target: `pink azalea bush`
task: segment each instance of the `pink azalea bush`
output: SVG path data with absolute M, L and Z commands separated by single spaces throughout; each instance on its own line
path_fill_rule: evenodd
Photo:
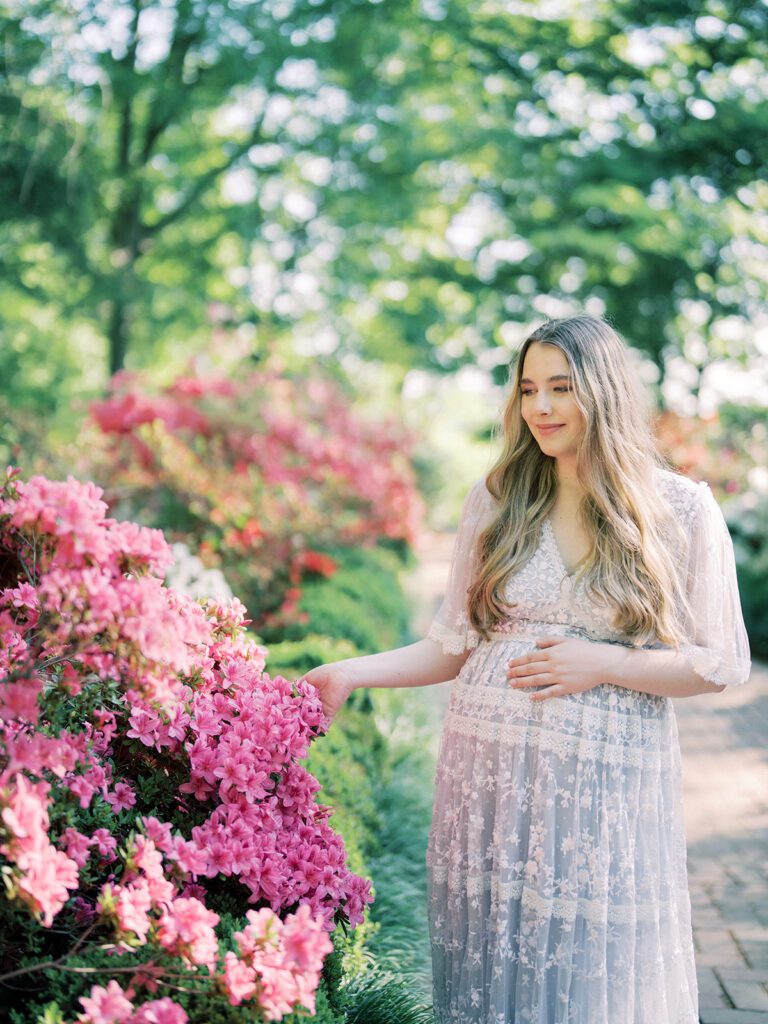
M 24 483 L 10 470 L 0 497 L 0 862 L 7 900 L 0 905 L 0 961 L 11 966 L 7 979 L 54 968 L 95 982 L 78 1001 L 79 1020 L 95 1023 L 185 1024 L 189 1013 L 173 996 L 182 978 L 187 991 L 218 993 L 229 1006 L 250 1005 L 251 1019 L 278 1020 L 299 1005 L 310 1011 L 335 924 L 358 924 L 371 897 L 369 882 L 348 870 L 343 841 L 329 824 L 330 809 L 314 801 L 320 785 L 301 763 L 312 741 L 327 725 L 317 693 L 310 684 L 264 673 L 266 650 L 245 636 L 245 610 L 239 601 L 198 603 L 162 584 L 171 556 L 161 532 L 108 518 L 100 489 L 92 484 L 35 477 Z M 34 948 L 46 954 L 30 958 L 23 942 L 35 926 Z M 76 967 L 91 950 L 98 966 Z
M 246 605 L 255 628 L 261 635 L 305 619 L 300 602 L 305 581 L 335 573 L 338 562 L 328 553 L 340 548 L 374 546 L 384 539 L 407 546 L 418 534 L 424 511 L 409 454 L 414 440 L 395 419 L 372 418 L 354 410 L 338 384 L 317 374 L 292 378 L 274 370 L 247 370 L 235 378 L 183 376 L 160 391 L 140 376 L 122 373 L 113 380 L 110 397 L 91 406 L 92 428 L 83 441 L 86 457 L 79 473 L 102 481 L 110 505 L 123 518 L 137 519 L 166 531 L 170 539 L 186 543 L 212 567 L 219 568 Z

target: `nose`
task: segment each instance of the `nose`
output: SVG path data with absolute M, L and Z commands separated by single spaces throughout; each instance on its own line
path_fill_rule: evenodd
M 551 402 L 548 396 L 544 391 L 540 390 L 537 394 L 535 401 L 535 408 L 537 412 L 544 413 L 549 413 L 551 410 Z

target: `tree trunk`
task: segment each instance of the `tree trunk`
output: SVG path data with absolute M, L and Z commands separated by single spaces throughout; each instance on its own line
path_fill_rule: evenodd
M 108 329 L 109 357 L 109 372 L 110 378 L 124 368 L 126 354 L 128 346 L 128 325 L 127 304 L 123 294 L 119 294 L 112 298 Z M 120 274 L 120 285 L 124 275 Z M 119 291 L 123 291 L 120 286 Z
M 123 369 L 130 341 L 130 315 L 136 292 L 136 264 L 140 254 L 141 236 L 140 212 L 141 208 L 141 187 L 139 183 L 132 182 L 127 185 L 123 201 L 116 212 L 111 231 L 111 238 L 113 246 L 113 264 L 117 269 L 113 279 L 113 293 L 111 298 L 108 331 L 110 376 Z

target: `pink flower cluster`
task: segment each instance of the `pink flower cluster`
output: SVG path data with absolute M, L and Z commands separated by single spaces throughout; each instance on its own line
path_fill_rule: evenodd
M 424 508 L 407 452 L 415 440 L 394 418 L 385 421 L 360 414 L 335 382 L 316 373 L 298 381 L 266 368 L 240 374 L 236 379 L 182 377 L 158 393 L 138 375 L 121 374 L 112 381 L 112 396 L 91 406 L 91 416 L 100 433 L 90 430 L 84 441 L 83 471 L 104 481 L 107 489 L 161 524 L 166 501 L 186 501 L 189 494 L 195 494 L 195 517 L 180 537 L 208 563 L 225 568 L 228 582 L 245 599 L 258 631 L 307 619 L 300 605 L 303 582 L 317 574 L 332 576 L 338 566 L 321 548 L 344 546 L 371 546 L 384 537 L 412 543 L 420 530 Z
M 167 997 L 145 1002 L 137 1010 L 117 981 L 110 981 L 106 987 L 93 986 L 89 996 L 79 998 L 85 1012 L 78 1018 L 85 1024 L 187 1024 L 188 1017 L 184 1009 Z
M 320 488 L 321 494 L 330 479 L 343 492 L 347 508 L 357 505 L 361 514 L 346 524 L 348 537 L 381 536 L 413 538 L 418 531 L 423 510 L 408 463 L 401 456 L 411 439 L 396 421 L 367 420 L 354 409 L 333 380 L 316 375 L 298 383 L 270 370 L 245 374 L 237 379 L 180 377 L 164 391 L 155 394 L 137 374 L 121 373 L 112 380 L 113 395 L 91 405 L 91 416 L 106 435 L 136 439 L 135 453 L 149 466 L 154 458 L 138 429 L 147 424 L 160 422 L 169 434 L 185 438 L 196 436 L 217 442 L 218 453 L 231 460 L 238 471 L 253 465 L 267 486 L 278 484 L 304 501 Z M 231 410 L 241 405 L 249 409 L 250 431 L 232 424 Z
M 0 851 L 16 869 L 10 877 L 11 893 L 27 905 L 33 912 L 42 916 L 43 923 L 48 928 L 69 897 L 69 891 L 78 888 L 78 867 L 77 862 L 51 845 L 48 836 L 48 784 L 42 780 L 34 784 L 19 772 L 10 780 L 0 815 L 8 841 L 0 844 Z
M 133 697 L 126 737 L 147 748 L 187 760 L 190 777 L 178 789 L 203 805 L 213 805 L 207 819 L 191 828 L 190 841 L 170 835 L 170 827 L 157 822 L 150 827 L 158 847 L 188 879 L 236 877 L 250 889 L 249 902 L 267 902 L 276 911 L 305 901 L 331 930 L 340 911 L 353 926 L 362 920 L 365 903 L 370 902 L 370 883 L 347 870 L 344 843 L 328 824 L 329 808 L 314 802 L 320 784 L 298 761 L 307 754 L 310 741 L 325 725 L 316 690 L 305 682 L 292 683 L 281 677 L 271 678 L 262 671 L 261 661 L 230 652 L 223 670 L 220 662 L 196 692 L 187 694 L 186 712 L 178 708 L 169 717 Z
M 325 955 L 332 950 L 332 943 L 321 927 L 313 919 L 308 907 L 303 906 L 284 922 L 268 909 L 247 912 L 248 925 L 240 932 L 234 934 L 238 952 L 227 951 L 223 979 L 223 987 L 232 1005 L 237 1005 L 259 992 L 259 1003 L 267 1020 L 279 1020 L 297 1004 L 315 1012 L 315 992 Z
M 327 934 L 339 920 L 358 924 L 371 897 L 369 882 L 348 871 L 343 841 L 328 824 L 330 809 L 314 801 L 320 785 L 299 762 L 327 724 L 315 688 L 264 673 L 266 651 L 245 636 L 245 610 L 240 602 L 201 605 L 164 586 L 159 574 L 168 563 L 167 548 L 160 532 L 107 519 L 98 487 L 76 481 L 52 482 L 37 476 L 24 485 L 11 472 L 0 496 L 0 565 L 9 567 L 0 588 L 0 855 L 6 863 L 7 896 L 49 928 L 58 914 L 67 915 L 70 930 L 93 925 L 114 938 L 116 955 L 143 947 L 177 963 L 179 971 L 203 974 L 234 1005 L 250 999 L 255 1012 L 275 1021 L 297 1005 L 312 1008 L 322 960 L 331 947 Z M 83 997 L 84 1020 L 94 1023 L 185 1024 L 185 1012 L 168 998 L 137 1002 L 139 990 L 156 991 L 157 977 L 139 972 L 125 992 L 115 980 Z M 230 884 L 256 907 L 232 949 L 219 950 L 219 915 L 208 904 L 211 883 Z
M 0 547 L 13 551 L 21 571 L 29 577 L 33 566 L 38 578 L 33 586 L 29 579 L 3 591 L 0 600 L 0 626 L 5 638 L 0 650 L 0 677 L 11 677 L 4 685 L 4 718 L 26 716 L 34 703 L 31 689 L 17 682 L 18 676 L 31 675 L 36 653 L 68 660 L 75 655 L 81 669 L 89 669 L 103 679 L 117 676 L 130 681 L 131 687 L 164 706 L 172 706 L 179 688 L 177 674 L 194 672 L 197 652 L 210 640 L 211 626 L 198 604 L 162 586 L 161 577 L 174 560 L 162 532 L 108 518 L 100 487 L 71 478 L 63 483 L 36 476 L 25 483 L 16 481 L 14 498 L 0 499 Z M 28 637 L 37 634 L 42 647 L 29 652 Z M 32 677 L 26 681 L 34 687 L 41 684 Z

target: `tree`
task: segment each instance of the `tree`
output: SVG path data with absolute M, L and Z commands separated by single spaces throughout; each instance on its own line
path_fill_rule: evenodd
M 205 347 L 217 325 L 230 328 L 256 357 L 288 336 L 298 351 L 326 356 L 353 349 L 370 358 L 450 370 L 470 359 L 503 366 L 524 324 L 573 307 L 603 311 L 664 370 L 669 354 L 681 350 L 699 369 L 720 354 L 747 355 L 766 289 L 759 259 L 765 231 L 766 106 L 763 102 L 767 12 L 759 3 L 721 3 L 711 12 L 677 2 L 597 4 L 571 11 L 457 0 L 348 0 L 274 0 L 226 5 L 205 0 L 40 0 L 13 7 L 3 20 L 3 206 L 0 241 L 12 271 L 3 293 L 3 326 L 18 352 L 12 367 L 22 371 L 47 344 L 64 380 L 78 356 L 91 388 L 127 363 L 137 366 Z M 108 341 L 108 361 L 99 361 L 102 338 Z

